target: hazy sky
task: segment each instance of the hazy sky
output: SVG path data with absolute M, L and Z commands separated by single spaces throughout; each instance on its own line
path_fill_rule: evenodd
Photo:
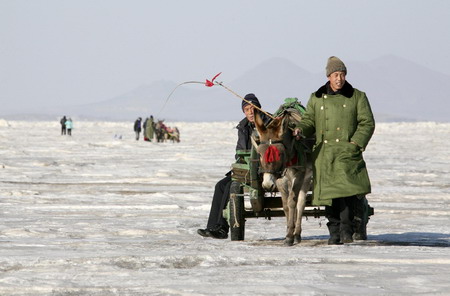
M 170 80 L 178 83 L 187 80 L 202 80 L 222 71 L 221 81 L 229 82 L 265 60 L 274 57 L 284 57 L 311 72 L 323 72 L 327 57 L 335 54 L 345 61 L 368 61 L 387 54 L 394 54 L 443 73 L 450 74 L 450 1 L 382 0 L 372 1 L 356 0 L 352 1 L 248 0 L 209 1 L 197 0 L 184 1 L 164 0 L 0 0 L 0 113 L 24 105 L 36 105 L 42 107 L 53 104 L 78 104 L 106 100 L 144 84 L 159 80 Z

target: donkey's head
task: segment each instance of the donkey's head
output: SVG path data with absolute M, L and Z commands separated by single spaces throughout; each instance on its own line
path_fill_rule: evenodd
M 284 165 L 286 161 L 286 150 L 283 141 L 283 118 L 275 118 L 268 126 L 265 126 L 259 112 L 255 112 L 255 125 L 259 134 L 260 139 L 260 143 L 256 148 L 256 149 L 260 156 L 260 167 L 263 174 L 263 178 L 262 187 L 267 191 L 274 191 L 276 188 L 276 181 L 280 176 L 284 168 Z

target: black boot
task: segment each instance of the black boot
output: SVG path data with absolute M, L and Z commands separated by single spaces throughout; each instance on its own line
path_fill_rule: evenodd
M 341 243 L 340 234 L 340 228 L 339 223 L 333 222 L 328 222 L 327 224 L 328 230 L 329 228 L 330 237 L 328 240 L 328 245 L 339 245 L 343 243 Z
M 352 234 L 349 232 L 342 232 L 340 238 L 340 242 L 343 244 L 352 243 L 353 241 Z
M 355 210 L 355 214 L 353 222 L 354 224 L 354 230 L 353 239 L 356 240 L 367 240 L 367 232 L 368 212 L 368 208 L 369 208 L 367 200 L 365 196 L 361 195 L 362 196 L 358 196 L 358 199 L 356 203 Z
M 366 225 L 365 221 L 361 220 L 361 218 L 357 217 L 355 217 L 354 222 L 355 227 L 355 231 L 353 235 L 353 239 L 356 240 L 367 240 L 367 234 Z
M 215 238 L 216 239 L 224 239 L 228 238 L 228 228 L 222 225 L 219 225 L 213 229 L 209 231 L 211 237 Z
M 352 239 L 353 231 L 353 224 L 349 219 L 345 219 L 343 222 L 341 219 L 340 228 L 340 242 L 344 244 L 351 243 L 353 242 L 353 237 Z
M 339 215 L 340 219 L 340 241 L 345 244 L 354 242 L 352 237 L 354 230 L 354 213 L 355 205 L 357 202 L 357 196 L 348 196 L 350 197 L 338 198 L 342 201 Z
M 211 229 L 205 228 L 207 229 L 199 229 L 198 228 L 197 233 L 200 235 L 204 237 L 209 237 L 213 236 L 211 234 Z
M 340 237 L 332 236 L 328 239 L 328 245 L 340 245 L 344 244 L 340 241 Z

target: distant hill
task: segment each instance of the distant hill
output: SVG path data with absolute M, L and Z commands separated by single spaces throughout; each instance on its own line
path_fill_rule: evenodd
M 367 93 L 377 121 L 450 121 L 449 111 L 450 103 L 445 96 L 446 85 L 450 80 L 450 76 L 434 71 L 399 57 L 389 55 L 367 62 L 345 61 L 348 69 L 347 80 L 355 87 Z M 153 114 L 155 118 L 173 121 L 211 121 L 238 120 L 242 118 L 240 99 L 219 86 L 208 88 L 199 84 L 185 85 L 178 87 L 162 110 L 168 96 L 179 82 L 167 81 L 157 81 L 136 88 L 103 102 L 72 107 L 65 107 L 63 111 L 53 110 L 53 114 L 70 114 L 74 117 L 109 120 L 134 120 L 137 116 L 146 117 Z M 323 69 L 318 69 L 318 73 L 310 73 L 291 61 L 281 58 L 272 58 L 247 71 L 234 81 L 223 81 L 224 84 L 241 96 L 251 92 L 256 94 L 265 110 L 273 113 L 286 97 L 297 97 L 306 105 L 310 95 L 327 81 Z M 186 81 L 199 77 L 186 77 Z M 217 80 L 222 81 L 220 75 Z
M 347 78 L 354 86 L 366 92 L 369 98 L 373 111 L 379 114 L 384 114 L 395 121 L 399 118 L 403 119 L 433 121 L 450 121 L 449 110 L 450 106 L 450 102 L 446 97 L 446 86 L 450 81 L 450 76 L 429 69 L 402 58 L 390 55 L 379 58 L 367 63 L 351 63 L 346 67 L 350 70 Z

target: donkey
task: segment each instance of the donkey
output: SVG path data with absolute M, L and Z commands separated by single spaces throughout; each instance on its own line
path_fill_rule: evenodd
M 262 187 L 267 191 L 272 192 L 278 190 L 281 194 L 284 212 L 286 217 L 287 227 L 286 237 L 284 241 L 285 245 L 290 246 L 301 242 L 301 229 L 302 217 L 306 202 L 307 193 L 311 186 L 312 172 L 312 164 L 311 153 L 307 153 L 312 143 L 310 143 L 307 148 L 305 142 L 296 141 L 289 126 L 301 120 L 301 116 L 298 112 L 292 111 L 285 111 L 281 116 L 276 118 L 266 127 L 263 122 L 258 112 L 255 112 L 255 125 L 259 134 L 260 143 L 257 145 L 256 149 L 260 156 L 260 167 L 263 174 L 263 178 Z M 253 141 L 254 145 L 257 141 Z
M 167 139 L 165 139 L 166 132 L 167 134 L 165 123 L 164 125 L 163 120 L 158 120 L 158 121 L 155 126 L 155 133 L 157 142 L 163 142 Z

